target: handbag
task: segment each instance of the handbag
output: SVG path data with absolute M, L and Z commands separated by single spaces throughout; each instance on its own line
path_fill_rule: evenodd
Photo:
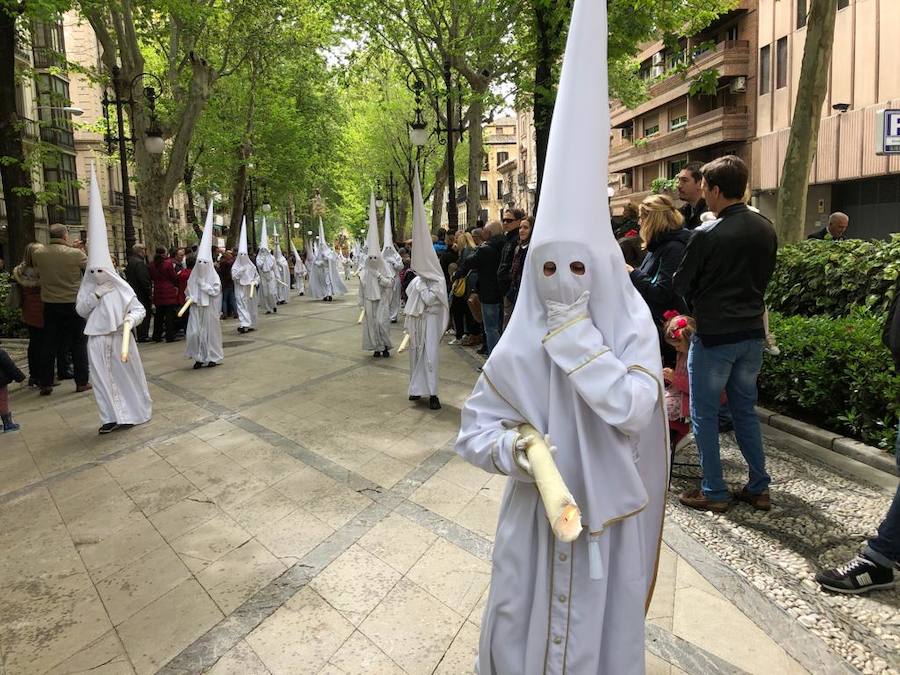
M 454 297 L 461 298 L 465 297 L 466 294 L 467 280 L 464 276 L 453 281 L 452 288 L 452 294 Z
M 10 283 L 8 294 L 6 298 L 6 307 L 9 309 L 19 309 L 22 305 L 22 297 L 21 286 L 15 282 Z
M 467 303 L 470 311 L 474 319 L 479 323 L 483 323 L 482 304 L 479 295 L 476 293 L 471 293 L 468 298 Z

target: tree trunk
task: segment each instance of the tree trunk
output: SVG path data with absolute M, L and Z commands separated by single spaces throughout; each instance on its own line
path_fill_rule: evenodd
M 239 162 L 238 169 L 232 186 L 231 197 L 231 214 L 227 247 L 232 248 L 237 245 L 242 220 L 244 216 L 244 200 L 247 183 L 247 170 L 246 161 L 250 154 L 249 142 L 245 140 L 239 147 L 237 151 Z
M 804 233 L 809 179 L 812 163 L 816 153 L 822 108 L 827 89 L 827 82 L 833 46 L 837 6 L 837 0 L 817 0 L 812 3 L 808 19 L 805 46 L 797 92 L 797 97 L 778 195 L 775 226 L 782 244 L 794 243 L 802 239 Z
M 20 261 L 26 245 L 35 240 L 34 215 L 35 196 L 33 192 L 30 173 L 25 166 L 25 156 L 22 140 L 22 121 L 18 116 L 16 108 L 15 81 L 16 15 L 9 9 L 0 10 L 0 76 L 0 157 L 5 158 L 0 164 L 0 168 L 6 212 L 9 249 L 6 253 L 6 262 L 9 269 Z
M 444 207 L 444 197 L 447 187 L 447 165 L 446 159 L 436 173 L 433 194 L 433 200 L 431 222 L 431 232 L 434 233 L 441 227 L 441 223 Z
M 469 139 L 468 188 L 467 200 L 466 229 L 470 231 L 476 228 L 480 213 L 481 195 L 480 189 L 483 164 L 483 131 L 482 127 L 483 101 L 478 93 L 474 93 L 467 112 Z
M 185 213 L 186 221 L 191 230 L 196 232 L 198 225 L 198 219 L 194 203 L 194 193 L 192 185 L 192 181 L 194 172 L 194 165 L 187 163 L 185 168 L 183 181 L 185 196 Z
M 536 189 L 534 211 L 537 211 L 549 139 L 554 103 L 553 65 L 555 60 L 559 55 L 555 54 L 554 39 L 551 30 L 553 8 L 544 2 L 533 3 L 535 15 L 536 55 L 535 66 L 535 84 L 533 108 L 534 117 L 536 156 Z

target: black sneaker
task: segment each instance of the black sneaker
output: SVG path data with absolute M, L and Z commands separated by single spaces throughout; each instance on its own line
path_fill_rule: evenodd
M 847 563 L 834 569 L 821 572 L 816 575 L 815 580 L 825 589 L 841 593 L 856 594 L 867 592 L 871 590 L 892 588 L 894 584 L 893 570 L 889 567 L 885 567 L 860 554 Z
M 103 435 L 111 433 L 117 429 L 119 425 L 114 422 L 110 422 L 112 423 L 107 423 L 101 426 L 98 431 L 99 435 Z

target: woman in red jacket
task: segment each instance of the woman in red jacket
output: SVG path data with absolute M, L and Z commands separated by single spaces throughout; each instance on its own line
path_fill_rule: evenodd
M 43 303 L 41 297 L 40 277 L 38 271 L 33 262 L 33 252 L 42 246 L 34 242 L 27 245 L 24 254 L 22 263 L 13 269 L 12 277 L 15 283 L 20 287 L 22 320 L 28 329 L 29 339 L 27 354 L 29 377 L 28 382 L 29 386 L 36 386 L 43 381 L 41 373 L 47 373 L 47 380 L 52 379 L 53 363 L 44 363 L 43 350 L 44 332 Z
M 178 308 L 178 276 L 172 261 L 164 247 L 157 247 L 153 261 L 149 265 L 150 275 L 153 282 L 153 303 L 155 307 L 155 317 L 153 331 L 153 341 L 157 343 L 162 342 L 163 327 L 165 327 L 165 342 L 172 342 L 176 341 L 175 332 L 175 319 Z

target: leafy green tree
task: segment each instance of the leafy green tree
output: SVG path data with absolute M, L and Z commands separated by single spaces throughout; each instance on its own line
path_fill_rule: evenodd
M 811 5 L 806 28 L 806 38 L 791 129 L 783 167 L 776 208 L 776 226 L 781 244 L 795 243 L 803 237 L 805 225 L 809 177 L 816 151 L 822 108 L 827 90 L 829 69 L 833 48 L 837 8 L 837 0 L 816 0 Z

